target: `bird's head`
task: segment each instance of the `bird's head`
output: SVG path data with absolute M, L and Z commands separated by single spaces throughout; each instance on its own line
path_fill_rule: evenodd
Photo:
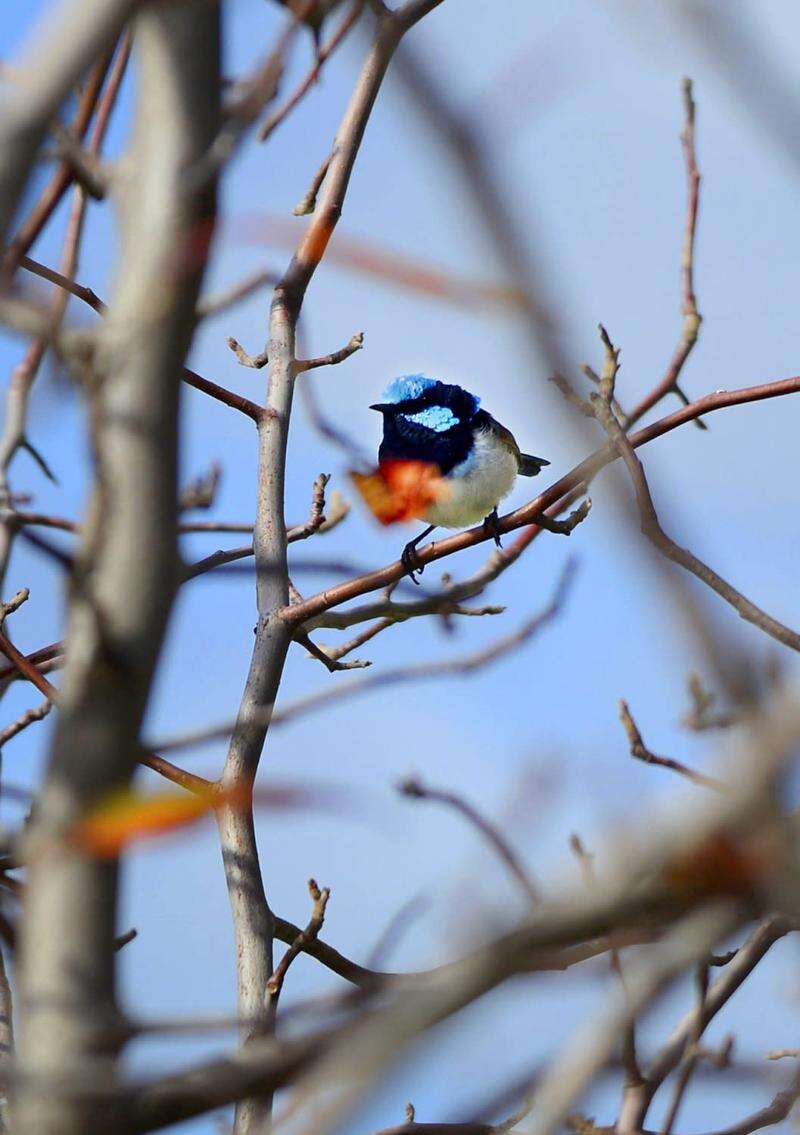
M 369 407 L 388 417 L 400 416 L 438 433 L 444 432 L 460 424 L 469 424 L 475 416 L 480 406 L 480 400 L 459 386 L 448 384 L 419 374 L 402 376 L 394 379 L 385 389 L 379 402 Z

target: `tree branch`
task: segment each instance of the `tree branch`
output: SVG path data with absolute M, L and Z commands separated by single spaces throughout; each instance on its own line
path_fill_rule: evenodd
M 305 293 L 338 221 L 366 125 L 391 58 L 405 30 L 442 0 L 428 1 L 378 19 L 375 36 L 333 144 L 332 157 L 313 218 L 274 294 L 269 318 L 269 371 L 266 408 L 258 422 L 258 499 L 253 542 L 257 580 L 258 620 L 250 667 L 221 780 L 222 789 L 253 785 L 290 642 L 296 629 L 281 616 L 289 601 L 289 588 L 284 493 L 286 453 L 296 371 L 296 328 Z M 218 814 L 222 851 L 234 922 L 237 959 L 238 1012 L 244 1020 L 265 1014 L 265 1028 L 270 1026 L 270 1009 L 264 1005 L 264 990 L 272 972 L 273 920 L 264 891 L 250 809 L 221 809 Z M 262 1099 L 239 1104 L 234 1125 L 235 1135 L 254 1135 L 267 1120 L 271 1101 Z
M 330 888 L 320 889 L 313 878 L 307 883 L 312 902 L 312 912 L 308 925 L 294 939 L 276 967 L 267 984 L 267 993 L 274 1003 L 279 997 L 289 968 L 297 956 L 306 949 L 310 943 L 316 940 L 323 926 L 326 908 L 330 893 Z
M 398 784 L 398 790 L 405 796 L 413 799 L 430 800 L 440 802 L 460 813 L 483 835 L 514 878 L 530 903 L 534 904 L 540 901 L 541 895 L 538 887 L 504 835 L 474 807 L 461 796 L 451 791 L 431 788 L 425 785 L 416 775 L 405 779 Z
M 680 339 L 663 378 L 637 405 L 624 420 L 623 424 L 626 431 L 669 393 L 675 393 L 687 405 L 689 400 L 678 385 L 680 375 L 697 341 L 702 318 L 698 312 L 693 282 L 694 254 L 699 198 L 700 177 L 696 161 L 695 144 L 695 117 L 696 113 L 691 80 L 686 77 L 683 81 L 683 94 L 685 118 L 681 139 L 687 182 L 687 204 L 681 262 L 682 306 L 683 324 Z M 696 424 L 702 425 L 701 418 L 695 418 Z
M 527 528 L 512 548 L 503 550 L 515 559 L 540 534 L 536 519 L 541 514 L 556 515 L 575 491 L 590 481 L 606 466 L 620 457 L 616 449 L 609 445 L 594 452 L 538 496 L 513 512 L 498 518 L 498 532 L 502 534 Z M 800 376 L 731 391 L 716 391 L 638 431 L 627 439 L 632 449 L 636 449 L 703 415 L 722 409 L 800 392 Z M 338 605 L 389 585 L 403 577 L 405 568 L 397 561 L 384 567 L 325 590 L 286 611 L 285 617 L 294 622 L 309 622 Z M 484 526 L 480 526 L 434 542 L 418 550 L 419 561 L 424 566 L 491 539 Z M 373 610 L 366 617 L 375 617 Z
M 630 712 L 627 702 L 622 699 L 618 702 L 620 720 L 629 742 L 631 756 L 646 763 L 670 769 L 676 772 L 697 784 L 720 791 L 726 791 L 727 787 L 723 782 L 716 778 L 707 776 L 694 770 L 672 758 L 656 755 L 645 746 L 638 728 Z
M 4 238 L 49 123 L 73 85 L 98 54 L 110 47 L 125 21 L 136 6 L 136 0 L 63 0 L 60 5 L 29 43 L 17 65 L 0 120 L 0 242 Z
M 594 403 L 598 418 L 624 461 L 635 489 L 642 534 L 667 558 L 682 567 L 708 586 L 733 607 L 742 618 L 756 626 L 771 637 L 795 650 L 800 652 L 800 635 L 776 620 L 749 600 L 692 553 L 676 544 L 661 527 L 642 464 L 633 451 L 631 443 L 605 403 L 595 395 Z
M 97 860 L 63 836 L 98 798 L 126 784 L 139 757 L 138 733 L 177 581 L 177 418 L 181 366 L 193 331 L 195 304 L 214 218 L 213 184 L 199 190 L 187 184 L 186 165 L 205 152 L 216 131 L 219 112 L 218 9 L 210 0 L 190 5 L 147 5 L 137 24 L 139 67 L 137 128 L 121 194 L 122 248 L 113 299 L 98 335 L 93 364 L 97 376 L 91 417 L 96 476 L 95 492 L 81 544 L 67 633 L 67 666 L 47 776 L 28 838 L 28 878 L 21 947 L 20 988 L 28 1010 L 19 1050 L 20 1081 L 16 1096 L 15 1129 L 22 1135 L 65 1135 L 123 1121 L 121 1113 L 110 1117 L 104 1104 L 75 1094 L 73 1086 L 99 1056 L 109 1060 L 108 1019 L 115 1014 L 113 967 L 117 880 L 115 865 Z M 133 5 L 82 3 L 62 8 L 72 18 L 69 29 L 49 22 L 55 61 L 36 59 L 38 74 L 59 74 L 76 53 L 64 46 L 96 36 L 100 22 L 120 17 Z M 147 548 L 147 555 L 130 555 L 131 547 Z

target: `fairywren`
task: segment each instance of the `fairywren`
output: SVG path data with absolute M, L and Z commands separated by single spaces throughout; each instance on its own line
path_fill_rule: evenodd
M 460 386 L 446 383 L 419 374 L 398 377 L 389 384 L 378 403 L 370 407 L 383 415 L 383 439 L 379 449 L 380 466 L 394 462 L 413 462 L 435 467 L 441 479 L 441 488 L 418 515 L 429 522 L 429 527 L 405 547 L 402 559 L 413 579 L 416 566 L 416 545 L 437 527 L 456 528 L 468 527 L 482 520 L 494 531 L 495 542 L 501 543 L 496 528 L 498 503 L 509 494 L 518 475 L 536 476 L 549 461 L 522 453 L 511 432 L 480 406 L 480 399 Z

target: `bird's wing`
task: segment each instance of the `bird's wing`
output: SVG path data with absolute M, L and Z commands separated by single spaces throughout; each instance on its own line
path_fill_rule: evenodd
M 548 460 L 522 453 L 513 435 L 508 429 L 487 413 L 486 417 L 488 426 L 491 430 L 516 456 L 519 468 L 519 472 L 522 476 L 531 477 L 537 475 L 542 468 L 550 464 Z

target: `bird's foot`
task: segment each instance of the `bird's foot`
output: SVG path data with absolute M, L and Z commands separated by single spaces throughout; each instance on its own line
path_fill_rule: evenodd
M 420 561 L 417 549 L 417 541 L 410 541 L 404 548 L 400 558 L 408 576 L 415 585 L 421 585 L 417 575 L 424 571 L 424 566 Z
M 484 527 L 486 531 L 493 539 L 497 547 L 501 549 L 502 545 L 499 528 L 499 519 L 496 507 L 484 520 Z
M 401 555 L 401 562 L 406 571 L 413 583 L 419 585 L 419 581 L 416 577 L 416 574 L 421 574 L 424 569 L 424 565 L 420 561 L 417 550 L 417 546 L 435 530 L 436 525 L 429 525 L 426 529 L 406 545 Z

